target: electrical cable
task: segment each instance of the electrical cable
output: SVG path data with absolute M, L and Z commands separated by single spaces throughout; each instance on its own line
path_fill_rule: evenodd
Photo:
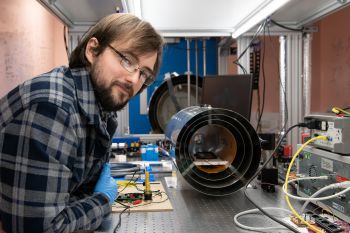
M 126 208 L 124 210 L 120 212 L 119 217 L 118 223 L 117 224 L 113 231 L 115 233 L 117 232 L 121 225 L 121 216 L 126 210 L 130 209 L 130 207 L 125 205 L 122 205 Z M 120 190 L 116 199 L 114 200 L 117 202 L 116 200 L 117 200 L 121 192 L 123 192 L 133 180 L 134 183 L 138 178 L 137 177 L 134 181 L 133 179 L 137 171 L 136 170 L 129 181 L 121 191 Z
M 256 118 L 257 122 L 256 129 L 255 129 L 258 133 L 259 123 L 259 119 L 261 110 L 260 109 L 261 104 L 260 103 L 260 86 L 258 86 L 257 91 L 257 109 Z
M 243 65 L 238 62 L 237 63 L 233 63 L 239 66 L 242 70 L 244 74 L 247 74 L 247 71 Z
M 244 50 L 234 62 L 235 64 L 235 62 L 240 60 L 248 50 L 251 46 L 253 42 L 261 31 L 265 28 L 267 20 L 264 20 L 263 23 L 260 24 L 256 32 L 253 36 L 253 37 L 246 48 Z
M 237 65 L 243 70 L 244 74 L 247 74 L 247 72 L 245 68 L 239 63 L 239 61 L 248 50 L 251 46 L 253 42 L 261 31 L 262 30 L 265 28 L 267 21 L 267 19 L 265 19 L 259 26 L 256 32 L 253 36 L 252 40 L 250 41 L 248 45 L 239 56 L 236 60 L 232 61 L 234 62 L 232 63 Z
M 119 215 L 117 224 L 113 231 L 115 233 L 116 233 L 121 226 L 121 217 L 124 212 L 130 209 L 131 208 L 127 206 L 123 209 L 124 210 L 120 212 Z M 129 213 L 130 215 L 130 212 Z
M 286 177 L 285 176 L 284 191 L 287 192 L 288 192 L 287 187 L 288 189 L 288 181 L 291 169 L 293 165 L 295 160 L 302 150 L 310 143 L 317 140 L 328 140 L 327 136 L 318 136 L 310 139 L 302 145 L 294 155 L 292 158 L 292 159 L 287 170 Z M 289 199 L 288 195 L 285 195 L 286 203 L 287 201 L 288 206 L 295 216 L 305 224 L 318 233 L 322 233 L 320 230 L 310 224 L 301 217 L 295 210 L 291 204 Z
M 336 188 L 332 185 L 335 185 L 333 184 L 326 186 L 320 189 L 316 192 L 310 196 L 310 199 L 316 197 L 321 193 L 329 189 Z M 303 205 L 300 210 L 300 211 L 302 214 L 311 200 L 308 199 Z M 349 189 L 349 188 L 348 186 L 345 190 Z M 345 185 L 347 184 L 342 184 Z
M 125 190 L 131 182 L 136 182 L 139 177 L 139 175 L 134 181 L 133 179 L 135 175 L 137 172 L 138 171 L 135 171 L 132 176 L 130 180 L 129 181 L 121 191 L 119 191 L 119 193 L 116 199 L 116 201 L 119 196 L 119 194 Z
M 234 216 L 234 223 L 239 227 L 246 230 L 262 232 L 267 231 L 284 229 L 284 227 L 282 228 L 281 226 L 277 227 L 253 227 L 247 226 L 243 224 L 238 221 L 238 218 L 244 215 L 256 213 L 260 213 L 259 209 L 252 209 L 250 210 L 244 211 L 239 213 Z M 274 207 L 265 207 L 262 209 L 267 210 L 279 210 L 287 212 L 288 212 L 289 215 L 292 212 L 286 209 Z
M 333 113 L 338 114 L 345 113 L 346 115 L 350 115 L 350 112 L 346 111 L 345 110 L 338 107 L 333 107 L 332 110 Z
M 266 84 L 265 67 L 265 59 L 266 47 L 265 32 L 265 28 L 264 26 L 263 33 L 263 49 L 262 64 L 262 68 L 263 86 L 263 90 L 262 104 L 261 109 L 259 105 L 260 112 L 259 110 L 259 116 L 258 118 L 256 131 L 261 130 L 261 120 L 263 115 L 265 103 L 266 91 Z M 260 99 L 260 92 L 258 92 L 259 98 Z M 259 102 L 260 105 L 260 100 Z
M 287 129 L 286 133 L 281 136 L 274 150 L 273 151 L 264 163 L 258 170 L 249 180 L 246 184 L 244 188 L 244 194 L 248 200 L 264 214 L 271 219 L 280 224 L 284 226 L 290 230 L 296 233 L 299 233 L 299 231 L 292 226 L 291 226 L 279 219 L 273 216 L 268 213 L 261 207 L 250 198 L 247 191 L 248 185 L 258 176 L 262 169 L 266 167 L 266 166 L 270 161 L 273 157 L 277 150 L 280 146 L 282 142 L 286 136 L 293 128 L 300 127 L 305 127 L 305 125 L 304 123 L 300 123 L 292 126 Z
M 259 124 L 260 126 L 259 119 L 261 110 L 260 109 L 261 104 L 260 95 L 260 85 L 258 85 L 257 92 L 256 91 L 257 95 L 257 105 L 256 120 L 257 121 L 256 130 L 255 128 L 256 132 L 260 132 L 258 131 L 259 129 Z
M 300 28 L 301 29 L 295 28 L 291 28 L 276 22 L 275 20 L 271 19 L 270 18 L 270 22 L 276 25 L 277 26 L 287 30 L 295 31 L 300 32 L 304 32 L 304 27 Z
M 326 190 L 331 189 L 339 188 L 343 188 L 346 189 L 342 191 L 329 196 L 320 197 L 313 197 L 313 195 L 309 197 L 301 197 L 293 195 L 287 192 L 287 189 L 284 184 L 283 187 L 283 192 L 289 197 L 293 199 L 305 201 L 319 201 L 331 199 L 350 191 L 350 182 L 348 182 L 344 181 L 346 182 L 337 183 L 326 186 L 321 189 L 316 192 L 317 194 L 316 196 L 320 193 L 322 193 L 320 192 L 322 189 L 322 192 Z M 298 179 L 296 179 L 289 181 L 288 184 L 295 181 L 298 181 Z M 312 177 L 312 179 L 317 179 L 317 177 Z

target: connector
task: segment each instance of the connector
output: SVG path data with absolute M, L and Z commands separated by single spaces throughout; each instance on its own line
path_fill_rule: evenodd
M 299 124 L 301 127 L 305 127 L 309 129 L 315 129 L 325 131 L 329 130 L 328 129 L 328 122 L 326 121 L 317 120 L 312 118 L 307 118 L 306 116 L 305 121 L 305 122 Z
M 338 183 L 340 189 L 341 188 L 349 188 L 350 186 L 350 181 L 346 181 Z

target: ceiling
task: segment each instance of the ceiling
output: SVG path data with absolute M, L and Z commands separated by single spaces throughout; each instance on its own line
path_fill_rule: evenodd
M 272 18 L 278 22 L 282 24 L 297 27 L 303 26 L 307 26 L 311 24 L 325 16 L 343 8 L 350 4 L 348 0 L 292 0 L 282 7 L 276 12 L 273 14 Z
M 258 12 L 260 6 L 272 0 L 249 0 L 244 1 L 240 0 L 181 0 L 37 0 L 60 19 L 64 23 L 72 29 L 77 28 L 90 26 L 106 15 L 113 13 L 117 11 L 124 12 L 130 2 L 138 2 L 141 6 L 141 17 L 149 22 L 166 37 L 225 36 L 230 36 L 234 28 L 245 18 L 253 12 Z M 350 0 L 291 0 L 273 14 L 272 18 L 276 21 L 287 26 L 293 26 L 298 27 L 308 25 L 324 16 L 342 8 L 348 5 Z

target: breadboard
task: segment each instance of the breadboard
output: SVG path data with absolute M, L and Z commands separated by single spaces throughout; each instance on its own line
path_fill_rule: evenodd
M 162 195 L 153 195 L 152 201 L 143 201 L 139 204 L 137 205 L 133 205 L 130 203 L 122 203 L 129 206 L 130 206 L 130 212 L 151 212 L 166 211 L 170 211 L 174 210 L 169 199 L 166 193 L 165 192 L 163 185 L 159 182 L 160 183 L 151 182 L 151 191 L 160 191 Z M 137 187 L 133 186 L 129 186 L 122 191 L 121 193 L 125 194 L 126 193 L 142 193 L 142 191 L 137 190 L 139 189 L 143 190 L 144 186 L 140 183 L 136 183 Z M 112 206 L 112 212 L 122 212 L 125 208 L 124 206 L 118 203 L 114 203 Z M 125 187 L 120 187 L 119 190 L 121 190 Z

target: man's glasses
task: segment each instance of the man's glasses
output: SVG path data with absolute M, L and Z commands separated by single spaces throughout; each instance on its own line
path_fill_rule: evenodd
M 137 72 L 139 69 L 140 74 L 139 78 L 142 80 L 143 84 L 144 84 L 147 86 L 151 85 L 155 80 L 154 74 L 150 71 L 149 70 L 140 68 L 140 66 L 134 61 L 133 61 L 127 57 L 110 45 L 107 46 L 110 48 L 121 58 L 120 61 L 121 66 L 125 68 L 128 72 L 133 73 Z

